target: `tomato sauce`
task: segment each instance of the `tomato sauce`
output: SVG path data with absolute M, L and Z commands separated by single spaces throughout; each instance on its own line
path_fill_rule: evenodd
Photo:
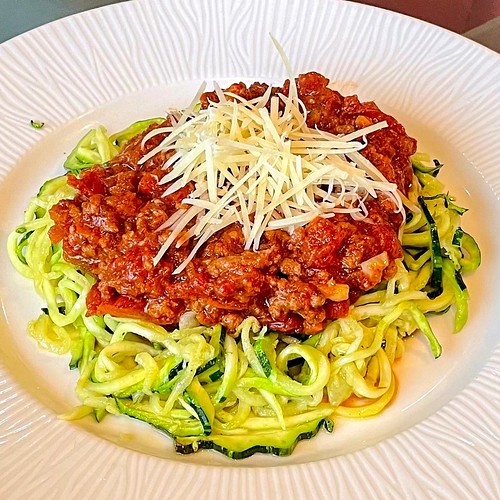
M 245 317 L 252 315 L 272 330 L 291 333 L 315 333 L 324 327 L 327 320 L 346 316 L 351 303 L 364 293 L 395 274 L 395 260 L 403 255 L 397 234 L 402 218 L 388 198 L 367 199 L 368 218 L 359 221 L 346 214 L 337 214 L 332 218 L 318 218 L 291 233 L 279 230 L 265 232 L 258 251 L 244 250 L 244 240 L 240 225 L 234 224 L 213 235 L 181 273 L 173 275 L 173 270 L 186 259 L 194 243 L 189 239 L 180 248 L 170 247 L 155 267 L 153 260 L 171 230 L 158 228 L 182 206 L 182 201 L 195 187 L 189 184 L 171 195 L 162 196 L 167 186 L 158 183 L 165 173 L 163 167 L 168 155 L 161 152 L 139 166 L 139 160 L 165 137 L 159 134 L 142 146 L 142 134 L 129 142 L 118 156 L 106 166 L 97 165 L 81 173 L 79 177 L 68 175 L 69 182 L 78 191 L 74 199 L 60 201 L 50 212 L 55 223 L 49 232 L 53 242 L 62 242 L 64 258 L 97 278 L 87 298 L 88 315 L 107 314 L 139 318 L 167 326 L 175 325 L 185 311 L 194 311 L 201 324 L 212 325 L 221 323 L 232 332 Z M 327 87 L 328 80 L 317 73 L 308 73 L 297 78 L 298 92 L 308 111 L 308 125 L 335 133 L 346 133 L 386 119 L 389 126 L 367 136 L 368 145 L 361 152 L 406 194 L 410 186 L 412 174 L 409 157 L 416 149 L 416 144 L 395 119 L 379 110 L 375 103 L 360 103 L 356 96 L 344 97 Z M 262 95 L 268 87 L 264 84 L 234 84 L 228 89 L 246 98 Z M 203 107 L 218 99 L 208 92 L 201 97 Z M 339 298 L 336 285 L 348 285 L 348 296 Z M 283 88 L 272 88 L 272 93 L 288 93 L 288 81 Z

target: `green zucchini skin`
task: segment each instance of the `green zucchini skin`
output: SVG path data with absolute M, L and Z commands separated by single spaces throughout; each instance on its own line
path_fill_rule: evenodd
M 209 396 L 201 385 L 197 378 L 194 378 L 191 384 L 184 392 L 184 399 L 193 409 L 196 413 L 203 427 L 203 431 L 205 435 L 209 435 L 212 431 L 212 428 L 215 416 L 215 410 L 212 402 Z
M 140 404 L 134 403 L 128 399 L 114 398 L 120 413 L 149 424 L 166 434 L 173 439 L 176 452 L 182 454 L 191 454 L 203 449 L 216 451 L 232 459 L 245 459 L 257 453 L 266 454 L 282 457 L 291 455 L 300 441 L 315 437 L 322 428 L 331 433 L 334 428 L 333 420 L 327 418 L 315 419 L 290 429 L 284 430 L 272 430 L 265 433 L 259 432 L 250 432 L 243 434 L 231 434 L 227 435 L 219 434 L 206 435 L 206 427 L 203 423 L 193 418 L 180 423 L 167 416 L 161 417 L 141 408 Z
M 222 435 L 214 436 L 209 439 L 200 438 L 195 440 L 188 438 L 177 438 L 175 441 L 175 451 L 181 454 L 191 454 L 203 449 L 212 450 L 216 451 L 232 459 L 238 460 L 247 458 L 257 453 L 275 455 L 273 456 L 283 457 L 291 455 L 298 443 L 302 440 L 306 440 L 315 437 L 322 428 L 329 432 L 333 432 L 333 421 L 329 419 L 321 419 L 312 421 L 292 430 L 281 430 L 275 431 L 265 437 L 261 434 L 232 435 L 228 436 Z M 269 444 L 253 444 L 256 442 L 262 443 L 267 440 Z
M 443 287 L 442 281 L 443 269 L 443 260 L 441 252 L 441 246 L 437 226 L 425 202 L 425 197 L 419 195 L 418 200 L 419 204 L 427 221 L 429 228 L 431 243 L 430 247 L 432 260 L 432 273 L 430 283 L 431 286 L 434 290 L 434 295 L 436 296 L 442 293 Z
M 142 408 L 140 404 L 133 402 L 129 399 L 114 398 L 120 413 L 149 424 L 161 431 L 165 433 L 172 438 L 176 439 L 174 434 L 179 435 L 190 436 L 203 435 L 204 430 L 199 420 L 192 418 L 187 418 L 181 422 L 168 416 L 161 416 L 153 413 Z
M 275 367 L 275 360 L 276 356 L 275 349 L 275 345 L 277 341 L 277 334 L 268 334 L 267 336 L 258 338 L 254 345 L 255 352 L 258 360 L 261 366 L 266 377 L 270 377 Z

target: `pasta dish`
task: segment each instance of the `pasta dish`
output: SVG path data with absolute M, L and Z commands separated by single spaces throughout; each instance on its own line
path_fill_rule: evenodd
M 433 357 L 441 355 L 441 347 L 426 316 L 453 311 L 455 332 L 467 323 L 468 292 L 461 275 L 477 269 L 481 256 L 476 242 L 459 224 L 464 211 L 436 177 L 443 165 L 420 152 L 401 124 L 372 102 L 360 102 L 357 96 L 343 96 L 328 87 L 328 78 L 310 71 L 275 88 L 264 83 L 237 84 L 207 92 L 202 87 L 187 109 L 136 123 L 112 136 L 102 126 L 90 131 L 67 158 L 65 175 L 47 181 L 30 203 L 23 223 L 9 235 L 8 251 L 14 267 L 31 281 L 48 306 L 27 328 L 42 347 L 58 354 L 71 353 L 70 368 L 80 371 L 76 391 L 82 405 L 63 416 L 68 419 L 125 415 L 147 422 L 172 437 L 179 453 L 191 453 L 203 448 L 215 449 L 233 458 L 245 458 L 257 452 L 289 455 L 299 440 L 312 437 L 322 428 L 332 432 L 335 417 L 367 417 L 381 412 L 394 397 L 396 385 L 392 364 L 404 354 L 404 338 L 415 333 L 427 337 Z

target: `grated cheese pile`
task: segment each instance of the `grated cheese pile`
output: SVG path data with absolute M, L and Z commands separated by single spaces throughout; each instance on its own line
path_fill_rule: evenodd
M 159 229 L 169 228 L 171 232 L 154 259 L 155 266 L 171 245 L 180 246 L 192 237 L 196 242 L 189 256 L 173 273 L 181 272 L 203 244 L 218 231 L 237 221 L 241 224 L 246 244 L 245 249 L 257 250 L 264 231 L 276 229 L 293 230 L 308 223 L 318 216 L 332 217 L 337 213 L 350 213 L 354 219 L 363 219 L 368 214 L 363 202 L 369 194 L 374 198 L 383 194 L 392 198 L 399 211 L 404 211 L 396 184 L 389 183 L 379 171 L 358 152 L 366 145 L 366 135 L 387 126 L 384 121 L 343 136 L 338 136 L 308 127 L 306 123 L 307 111 L 298 97 L 294 79 L 291 79 L 289 96 L 281 94 L 271 96 L 271 88 L 261 97 L 248 100 L 215 87 L 220 102 L 214 103 L 206 109 L 196 110 L 203 86 L 188 109 L 181 115 L 172 115 L 173 126 L 155 129 L 144 137 L 143 144 L 156 135 L 167 132 L 167 136 L 160 144 L 141 159 L 142 164 L 160 151 L 174 151 L 164 167 L 168 171 L 159 183 L 170 183 L 164 194 L 169 195 L 190 182 L 194 182 L 195 189 L 183 202 L 184 207 L 178 210 Z

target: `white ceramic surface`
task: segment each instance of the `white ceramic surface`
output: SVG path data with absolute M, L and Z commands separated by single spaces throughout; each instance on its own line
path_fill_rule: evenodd
M 184 498 L 500 498 L 499 393 L 500 354 L 497 331 L 500 315 L 495 302 L 500 294 L 500 249 L 498 142 L 500 135 L 500 56 L 457 35 L 409 18 L 357 4 L 327 0 L 252 0 L 166 1 L 152 0 L 118 4 L 52 23 L 0 45 L 0 304 L 0 498 Z M 463 226 L 477 237 L 484 255 L 482 267 L 467 280 L 472 298 L 469 324 L 458 336 L 451 333 L 451 318 L 440 318 L 434 325 L 445 350 L 442 358 L 434 361 L 425 342 L 419 336 L 408 342 L 407 351 L 397 370 L 400 384 L 397 399 L 382 415 L 360 422 L 337 421 L 336 432 L 301 443 L 289 459 L 260 456 L 234 463 L 210 451 L 187 457 L 174 455 L 170 441 L 143 425 L 124 418 L 107 418 L 103 424 L 61 422 L 55 415 L 72 407 L 75 375 L 67 371 L 67 360 L 43 353 L 25 335 L 26 321 L 36 316 L 40 304 L 30 284 L 11 269 L 5 253 L 5 236 L 22 219 L 22 211 L 43 180 L 62 171 L 62 160 L 85 130 L 99 122 L 114 131 L 137 119 L 161 114 L 168 108 L 186 105 L 202 80 L 282 82 L 287 75 L 269 37 L 269 31 L 282 43 L 296 73 L 315 69 L 331 78 L 335 87 L 345 93 L 356 93 L 364 100 L 375 100 L 381 108 L 394 114 L 419 141 L 419 149 L 428 151 L 446 164 L 443 179 L 462 204 L 469 207 Z M 29 126 L 32 119 L 46 122 L 40 131 Z

